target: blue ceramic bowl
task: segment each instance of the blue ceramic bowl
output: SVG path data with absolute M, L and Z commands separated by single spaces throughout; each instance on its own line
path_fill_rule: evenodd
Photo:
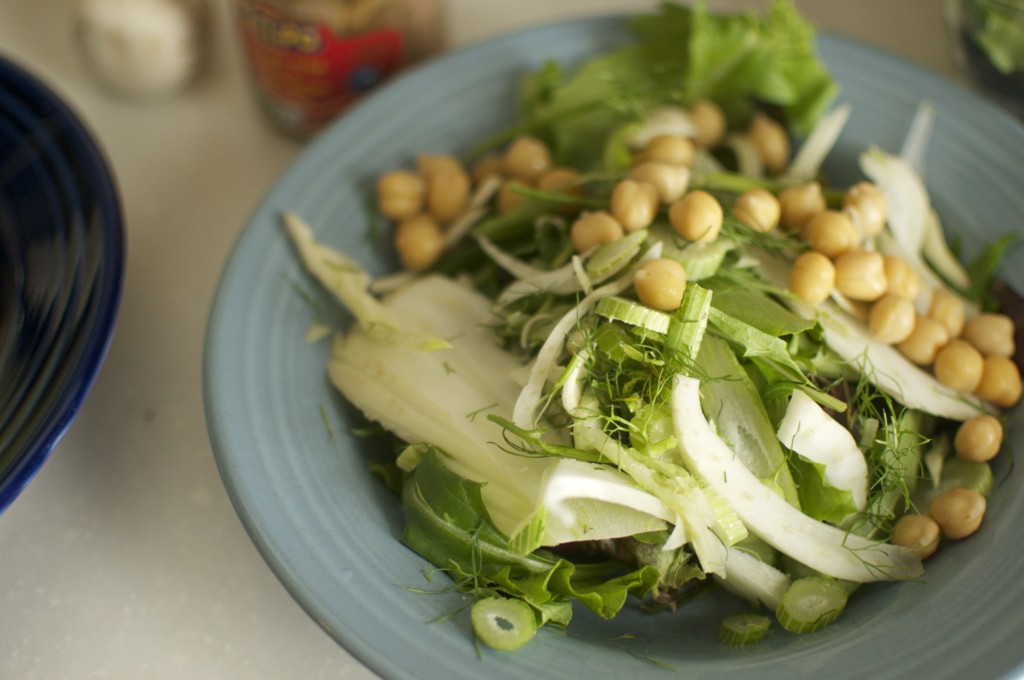
M 31 480 L 71 422 L 86 395 L 107 352 L 120 302 L 124 267 L 124 237 L 118 193 L 102 153 L 75 113 L 41 82 L 17 65 L 0 58 L 0 511 L 6 508 Z

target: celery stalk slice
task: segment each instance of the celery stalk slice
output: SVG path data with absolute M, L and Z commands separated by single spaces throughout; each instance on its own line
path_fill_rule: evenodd
M 471 608 L 471 620 L 474 632 L 483 643 L 497 651 L 512 651 L 521 647 L 532 640 L 538 628 L 535 614 L 529 605 L 518 599 L 495 597 L 490 597 L 476 601 Z
M 795 580 L 785 593 L 776 611 L 776 616 L 781 626 L 790 633 L 801 634 L 817 631 L 835 621 L 845 608 L 848 596 L 846 588 L 836 580 L 819 576 L 810 576 Z
M 765 638 L 770 631 L 771 625 L 771 619 L 763 615 L 746 613 L 732 615 L 723 619 L 719 627 L 717 636 L 722 643 L 732 646 L 742 646 L 759 642 Z
M 663 312 L 651 308 L 639 303 L 617 296 L 609 296 L 600 300 L 595 308 L 596 313 L 610 320 L 620 321 L 629 325 L 662 335 L 668 332 L 671 321 L 671 316 Z

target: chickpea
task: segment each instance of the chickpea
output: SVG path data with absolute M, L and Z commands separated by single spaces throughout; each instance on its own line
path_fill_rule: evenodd
M 1003 426 L 997 418 L 987 414 L 981 414 L 968 419 L 960 425 L 954 439 L 954 447 L 957 457 L 963 460 L 974 462 L 986 462 L 994 458 L 1001 448 L 1004 434 Z
M 965 317 L 965 306 L 962 300 L 944 288 L 937 288 L 933 290 L 928 316 L 942 323 L 947 329 L 951 338 L 956 338 L 962 333 Z
M 711 242 L 716 239 L 722 227 L 724 216 L 724 212 L 721 205 L 715 197 L 702 190 L 696 190 L 688 193 L 681 199 L 673 203 L 669 209 L 669 220 L 674 230 L 686 240 L 704 243 Z
M 378 208 L 383 215 L 392 219 L 399 220 L 410 218 L 422 212 L 426 193 L 426 183 L 419 175 L 411 171 L 403 170 L 396 170 L 384 174 L 379 177 L 377 183 L 377 198 Z
M 985 497 L 976 491 L 958 487 L 944 493 L 935 498 L 930 505 L 929 513 L 938 524 L 942 531 L 943 535 L 950 539 L 957 540 L 970 536 L 979 528 L 985 514 L 987 503 Z
M 439 174 L 463 173 L 464 169 L 461 163 L 453 156 L 446 154 L 422 154 L 417 157 L 417 169 L 422 178 L 428 179 Z
M 671 134 L 661 134 L 653 137 L 648 141 L 641 155 L 643 161 L 666 163 L 670 165 L 689 166 L 693 163 L 695 151 L 693 142 L 689 138 Z
M 738 220 L 752 230 L 764 233 L 773 231 L 778 225 L 781 215 L 781 209 L 779 201 L 775 195 L 765 189 L 755 188 L 746 191 L 739 197 L 732 208 Z
M 777 173 L 784 169 L 789 162 L 790 152 L 790 142 L 788 133 L 783 125 L 774 119 L 762 113 L 755 114 L 747 131 L 747 135 L 757 151 L 766 169 L 771 173 Z
M 1015 362 L 1008 357 L 990 356 L 984 359 L 981 378 L 975 389 L 977 396 L 988 401 L 997 406 L 1004 408 L 1012 407 L 1020 401 L 1022 394 L 1022 382 L 1020 372 Z
M 910 265 L 900 258 L 893 256 L 885 256 L 884 261 L 885 272 L 888 283 L 888 292 L 913 301 L 920 291 L 920 280 L 917 274 Z
M 704 148 L 712 148 L 720 144 L 726 133 L 728 125 L 726 117 L 723 111 L 714 101 L 704 99 L 696 102 L 690 109 L 690 117 L 695 129 L 694 136 L 694 141 L 697 146 Z
M 650 226 L 657 214 L 659 203 L 659 197 L 657 189 L 652 185 L 630 179 L 626 179 L 619 182 L 613 191 L 611 199 L 611 212 L 627 232 L 632 232 Z
M 604 211 L 583 212 L 578 219 L 574 222 L 570 230 L 571 239 L 575 250 L 582 253 L 590 250 L 595 247 L 621 238 L 625 233 L 621 224 L 610 214 Z
M 503 160 L 501 156 L 497 154 L 489 154 L 478 161 L 472 167 L 471 174 L 473 181 L 478 184 L 493 176 L 500 177 L 503 175 Z
M 660 201 L 667 204 L 671 203 L 682 197 L 685 193 L 689 182 L 690 172 L 688 168 L 669 164 L 662 162 L 647 161 L 633 168 L 630 174 L 632 179 L 652 185 L 656 188 Z
M 543 191 L 563 194 L 568 197 L 578 197 L 583 193 L 579 183 L 579 172 L 570 168 L 557 167 L 546 171 L 540 175 L 536 181 L 536 188 Z M 555 208 L 559 213 L 572 213 L 577 207 L 574 203 L 566 203 Z
M 888 203 L 882 191 L 871 182 L 863 181 L 852 186 L 844 195 L 843 208 L 851 217 L 854 224 L 863 236 L 868 237 L 874 236 L 881 232 L 888 217 Z
M 823 254 L 813 251 L 809 251 L 800 255 L 794 263 L 790 271 L 788 287 L 791 291 L 807 304 L 816 305 L 828 298 L 834 288 L 835 280 L 835 267 L 831 260 Z
M 943 325 L 931 318 L 918 316 L 916 319 L 913 331 L 905 340 L 898 344 L 899 351 L 911 361 L 924 367 L 933 364 L 940 349 L 946 345 L 950 340 L 948 332 Z
M 651 308 L 663 311 L 672 311 L 678 308 L 684 295 L 687 279 L 685 270 L 682 264 L 676 260 L 669 258 L 657 258 L 646 263 L 637 270 L 634 277 L 634 286 L 638 297 L 640 301 Z
M 982 355 L 967 341 L 960 339 L 954 339 L 937 352 L 933 369 L 938 382 L 951 388 L 965 392 L 974 392 L 981 380 L 984 363 Z
M 930 557 L 937 551 L 940 542 L 941 532 L 939 525 L 930 515 L 905 514 L 897 521 L 894 527 L 891 542 L 895 545 L 906 548 L 920 559 L 924 560 Z
M 1013 320 L 1005 314 L 991 313 L 982 313 L 966 321 L 962 333 L 964 338 L 968 340 L 986 356 L 995 356 L 1012 357 L 1015 351 L 1015 328 Z
M 890 294 L 886 294 L 871 306 L 868 319 L 870 336 L 876 340 L 888 344 L 898 344 L 907 339 L 913 331 L 916 319 L 916 315 L 913 303 L 904 298 Z
M 807 222 L 813 215 L 825 210 L 827 206 L 821 186 L 818 182 L 811 182 L 807 184 L 788 187 L 779 194 L 781 213 L 780 221 L 783 227 L 799 233 Z
M 402 265 L 409 270 L 420 272 L 429 269 L 439 258 L 444 249 L 445 241 L 443 231 L 436 221 L 427 215 L 419 215 L 402 222 L 398 225 L 395 236 L 395 243 L 397 252 Z
M 871 302 L 880 298 L 887 291 L 887 282 L 884 269 L 884 259 L 882 255 L 874 251 L 851 250 L 841 255 L 835 260 L 836 272 L 836 289 L 845 296 L 853 300 Z
M 497 209 L 500 214 L 507 214 L 516 208 L 523 201 L 523 196 L 515 191 L 515 187 L 520 187 L 524 186 L 522 182 L 511 180 L 506 180 L 502 184 L 497 193 Z
M 560 192 L 572 195 L 579 195 L 580 191 L 579 186 L 580 173 L 572 168 L 556 167 L 545 171 L 536 179 L 536 188 L 542 191 L 553 192 Z
M 502 162 L 502 167 L 505 174 L 509 176 L 531 184 L 539 175 L 550 167 L 552 162 L 550 151 L 545 143 L 535 137 L 524 135 L 514 139 L 505 151 Z
M 813 215 L 806 223 L 802 231 L 803 236 L 811 248 L 831 258 L 835 258 L 857 247 L 859 240 L 859 233 L 853 223 L 847 215 L 841 212 L 832 210 L 824 210 Z
M 429 177 L 427 195 L 427 207 L 429 212 L 439 223 L 444 224 L 453 220 L 461 214 L 469 204 L 470 186 L 470 178 L 464 171 L 450 172 L 439 168 Z

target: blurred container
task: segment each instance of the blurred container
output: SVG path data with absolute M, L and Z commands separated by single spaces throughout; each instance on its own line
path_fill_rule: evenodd
M 443 44 L 441 0 L 233 0 L 241 46 L 247 61 L 255 98 L 274 126 L 293 136 L 306 138 L 314 134 L 362 96 L 406 66 L 439 52 Z
M 92 72 L 107 91 L 126 98 L 143 99 L 163 98 L 180 92 L 195 80 L 204 65 L 207 51 L 209 14 L 206 0 L 77 0 L 77 38 Z
M 953 29 L 958 61 L 976 85 L 1019 115 L 1024 115 L 1024 0 L 948 0 L 947 5 L 950 24 Z

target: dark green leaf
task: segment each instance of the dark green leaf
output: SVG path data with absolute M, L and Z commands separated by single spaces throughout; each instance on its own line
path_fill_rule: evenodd
M 538 553 L 522 555 L 511 549 L 508 541 L 489 519 L 480 493 L 481 485 L 466 480 L 452 473 L 444 464 L 441 454 L 431 450 L 408 478 L 402 495 L 407 522 L 401 539 L 404 543 L 435 565 L 446 570 L 453 579 L 468 589 L 498 591 L 508 596 L 521 598 L 553 621 L 565 625 L 571 612 L 566 606 L 569 601 L 578 601 L 602 617 L 610 618 L 620 610 L 629 595 L 643 596 L 657 585 L 660 575 L 656 568 L 646 567 L 628 571 L 613 563 L 579 565 L 551 555 Z

